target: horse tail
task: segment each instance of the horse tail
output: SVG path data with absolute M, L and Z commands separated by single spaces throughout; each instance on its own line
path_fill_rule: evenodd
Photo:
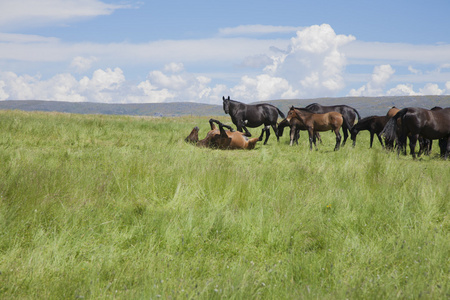
M 397 140 L 397 119 L 401 118 L 408 112 L 408 108 L 405 108 L 401 110 L 387 122 L 384 128 L 379 135 L 383 136 L 384 134 L 385 139 L 390 142 Z
M 285 116 L 284 114 L 280 109 L 276 108 L 278 112 L 278 113 L 284 120 Z
M 350 132 L 352 128 L 352 127 L 348 121 L 344 116 L 342 116 L 343 118 L 343 124 L 347 127 Z
M 353 109 L 356 114 L 358 118 L 358 123 L 361 119 L 361 118 L 359 113 L 354 107 Z

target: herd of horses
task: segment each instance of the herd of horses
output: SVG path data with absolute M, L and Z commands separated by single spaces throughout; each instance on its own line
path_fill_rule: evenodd
M 430 153 L 433 140 L 439 140 L 440 153 L 446 160 L 450 151 L 450 108 L 436 107 L 429 109 L 411 107 L 402 109 L 392 107 L 385 116 L 372 116 L 361 118 L 356 109 L 346 105 L 324 106 L 314 103 L 302 108 L 292 106 L 286 116 L 276 107 L 270 104 L 246 104 L 229 98 L 223 97 L 223 108 L 225 113 L 230 115 L 231 119 L 237 130 L 214 119 L 209 120 L 211 129 L 203 140 L 199 140 L 198 136 L 199 128 L 195 127 L 185 141 L 204 147 L 224 149 L 253 149 L 258 141 L 262 141 L 265 133 L 264 145 L 267 144 L 270 134 L 270 127 L 272 127 L 278 142 L 286 127 L 290 127 L 290 145 L 298 144 L 299 132 L 303 130 L 308 132 L 310 149 L 314 146 L 317 150 L 316 140 L 321 141 L 319 132 L 330 131 L 334 132 L 336 139 L 335 150 L 346 144 L 349 134 L 355 147 L 356 137 L 360 131 L 366 130 L 370 131 L 370 147 L 372 147 L 375 134 L 382 146 L 388 149 L 397 148 L 398 153 L 406 154 L 407 139 L 409 139 L 410 152 L 413 158 L 416 158 L 415 148 L 418 141 L 420 148 L 418 155 Z M 260 137 L 252 138 L 247 128 L 254 128 L 264 125 Z M 344 135 L 343 140 L 340 131 L 341 127 Z M 284 119 L 278 123 L 278 116 Z

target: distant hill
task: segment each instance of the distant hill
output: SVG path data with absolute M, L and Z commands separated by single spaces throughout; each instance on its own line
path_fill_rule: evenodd
M 0 101 L 0 109 L 5 110 L 12 110 L 37 111 L 58 112 L 82 114 L 100 114 L 125 115 L 168 117 L 189 115 L 198 116 L 221 116 L 225 115 L 221 105 L 215 105 L 187 102 L 159 103 L 127 104 L 117 104 L 95 103 L 84 102 L 80 103 L 56 101 L 24 100 L 9 100 L 5 101 Z M 325 105 L 330 105 L 345 104 L 353 107 L 357 109 L 362 117 L 373 115 L 385 115 L 391 106 L 395 106 L 399 108 L 410 107 L 421 107 L 430 109 L 435 106 L 450 107 L 450 96 L 395 96 L 391 97 L 351 97 L 329 98 L 303 99 L 292 99 L 263 101 L 266 103 L 270 103 L 276 106 L 286 113 L 292 105 L 302 107 L 315 102 Z

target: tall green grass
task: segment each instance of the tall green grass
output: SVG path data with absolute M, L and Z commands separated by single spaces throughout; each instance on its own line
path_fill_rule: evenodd
M 450 249 L 449 228 L 450 164 L 438 158 L 436 144 L 431 156 L 416 160 L 384 151 L 376 141 L 370 150 L 368 132 L 360 132 L 356 147 L 346 146 L 334 153 L 334 134 L 325 132 L 319 150 L 310 151 L 305 132 L 301 133 L 299 146 L 289 147 L 287 135 L 277 143 L 273 133 L 267 146 L 260 144 L 252 151 L 226 151 L 197 148 L 182 141 L 197 124 L 202 138 L 208 130 L 208 118 L 193 117 L 173 118 L 151 118 L 0 111 L 0 298 L 88 298 L 92 299 L 111 298 L 187 298 L 356 299 L 416 298 L 441 299 L 450 297 L 449 281 Z

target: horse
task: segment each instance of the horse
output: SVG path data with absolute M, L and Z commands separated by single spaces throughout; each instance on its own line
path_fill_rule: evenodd
M 414 160 L 416 158 L 415 151 L 416 143 L 420 135 L 421 136 L 426 139 L 440 139 L 441 154 L 446 160 L 450 151 L 450 108 L 431 110 L 421 108 L 409 107 L 401 110 L 393 117 L 389 120 L 381 133 L 383 135 L 389 140 L 396 140 L 398 135 L 397 130 L 398 125 L 396 120 L 401 119 L 401 133 L 399 139 L 401 143 L 406 145 L 406 139 L 409 137 L 410 152 Z
M 283 134 L 285 126 L 286 127 L 290 127 L 290 146 L 294 145 L 294 141 L 298 146 L 298 140 L 300 136 L 300 130 L 307 130 L 307 129 L 303 123 L 299 120 L 295 118 L 291 119 L 289 123 L 285 117 L 278 125 L 278 133 L 280 138 Z M 318 142 L 322 143 L 322 141 L 319 133 L 317 131 L 316 133 L 316 138 L 320 141 Z
M 353 148 L 356 143 L 356 137 L 359 132 L 363 130 L 368 130 L 370 133 L 370 148 L 372 148 L 374 136 L 376 134 L 381 145 L 384 148 L 383 142 L 381 138 L 380 133 L 384 128 L 388 121 L 388 117 L 384 116 L 370 116 L 362 119 L 355 125 L 350 129 L 351 136 L 351 140 L 353 140 Z
M 278 115 L 284 118 L 284 114 L 276 107 L 270 104 L 256 104 L 254 105 L 246 104 L 233 100 L 231 100 L 229 95 L 228 98 L 223 97 L 223 108 L 225 113 L 230 115 L 232 121 L 236 126 L 238 131 L 243 132 L 244 129 L 246 134 L 250 138 L 251 134 L 246 127 L 255 128 L 264 125 L 260 138 L 262 140 L 264 133 L 266 133 L 266 137 L 264 143 L 266 145 L 270 135 L 270 126 L 272 127 L 279 142 L 279 138 L 277 126 Z
M 432 144 L 433 144 L 432 140 L 426 139 L 422 138 L 424 137 L 419 136 L 418 140 L 419 144 L 419 148 L 418 157 L 420 157 L 423 152 L 426 155 L 430 155 L 432 148 Z M 430 110 L 434 111 L 435 110 L 441 110 L 442 108 L 443 107 L 436 106 L 430 109 Z M 441 146 L 441 138 L 439 141 L 439 145 Z
M 246 149 L 250 150 L 255 148 L 256 143 L 261 140 L 259 138 L 255 138 L 249 139 L 245 134 L 241 132 L 235 131 L 229 126 L 224 124 L 219 121 L 214 119 L 210 119 L 209 121 L 211 129 L 207 134 L 205 138 L 199 141 L 198 135 L 199 129 L 196 125 L 188 136 L 185 139 L 186 142 L 192 143 L 199 147 L 205 147 L 223 149 Z M 218 129 L 214 123 L 218 124 Z M 227 128 L 228 130 L 223 129 Z
M 334 149 L 335 151 L 339 149 L 341 140 L 341 136 L 339 131 L 342 126 L 344 122 L 347 122 L 340 113 L 336 112 L 330 112 L 322 114 L 318 114 L 314 113 L 307 109 L 303 108 L 295 108 L 293 105 L 290 109 L 286 118 L 289 122 L 295 118 L 299 120 L 307 129 L 309 135 L 310 147 L 311 151 L 313 142 L 315 147 L 317 150 L 315 134 L 317 132 L 331 130 L 335 132 L 336 138 L 336 144 Z
M 388 111 L 386 115 L 389 121 L 389 119 L 396 115 L 397 112 L 401 110 L 393 105 Z M 387 149 L 394 149 L 394 140 L 386 140 L 385 138 L 385 145 Z M 406 145 L 399 145 L 397 140 L 397 146 L 396 144 L 397 149 L 399 147 L 405 151 L 406 151 L 406 148 L 403 147 Z M 398 119 L 397 124 L 398 131 L 400 130 L 401 126 L 401 121 L 402 120 Z M 399 134 L 399 132 L 396 133 Z
M 349 135 L 348 131 L 349 132 L 351 128 L 355 123 L 356 117 L 358 118 L 358 123 L 361 118 L 357 110 L 350 106 L 344 105 L 324 106 L 317 103 L 312 103 L 305 107 L 314 113 L 318 113 L 318 114 L 330 112 L 334 111 L 340 113 L 343 117 L 343 118 L 347 120 L 348 124 L 344 123 L 342 127 L 344 136 L 344 140 L 343 141 L 342 146 L 344 146 Z
M 423 152 L 425 155 L 429 155 L 431 153 L 432 145 L 432 140 L 426 139 L 425 139 L 421 136 L 420 135 L 418 139 L 419 145 L 419 149 L 418 156 L 420 157 Z M 393 117 L 396 113 L 400 111 L 400 109 L 394 106 L 387 112 L 386 116 L 389 119 Z M 397 139 L 397 146 L 400 150 L 401 151 L 406 154 L 406 144 L 401 144 Z M 387 141 L 386 139 L 385 144 L 386 142 L 386 148 L 394 149 L 394 141 Z M 397 119 L 397 135 L 400 136 L 401 126 L 401 119 Z M 430 110 L 438 110 L 442 109 L 442 107 L 435 106 Z
M 389 109 L 386 115 L 386 117 L 390 118 L 389 119 L 393 117 L 399 110 L 400 112 L 400 109 L 394 106 L 393 107 Z

